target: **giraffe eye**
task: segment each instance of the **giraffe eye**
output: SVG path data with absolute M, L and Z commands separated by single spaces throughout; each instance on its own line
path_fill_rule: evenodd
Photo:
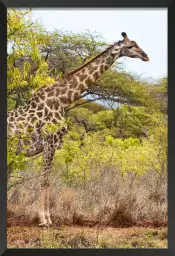
M 130 49 L 134 46 L 129 46 L 126 48 Z

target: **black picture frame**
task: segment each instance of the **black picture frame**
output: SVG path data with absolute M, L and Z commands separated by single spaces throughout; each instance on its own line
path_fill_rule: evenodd
M 114 0 L 102 1 L 89 0 L 85 2 L 78 0 L 71 1 L 71 0 L 58 1 L 52 0 L 48 1 L 44 0 L 32 0 L 28 1 L 20 0 L 0 0 L 0 75 L 0 152 L 0 228 L 0 255 L 20 255 L 27 254 L 38 255 L 40 252 L 42 256 L 49 255 L 56 255 L 60 254 L 65 255 L 71 254 L 78 255 L 91 253 L 95 253 L 97 255 L 115 255 L 116 253 L 122 255 L 127 255 L 131 253 L 134 255 L 175 255 L 174 231 L 175 229 L 175 209 L 174 204 L 175 187 L 174 183 L 175 171 L 174 172 L 175 164 L 175 157 L 173 152 L 175 143 L 175 138 L 174 134 L 175 130 L 175 116 L 174 112 L 175 96 L 175 86 L 173 82 L 174 78 L 173 67 L 173 62 L 175 59 L 175 52 L 173 48 L 175 47 L 175 28 L 173 29 L 175 22 L 175 4 L 173 0 L 161 0 L 157 1 L 153 0 L 141 0 L 143 1 L 135 0 L 130 1 L 128 0 L 120 0 L 116 1 Z M 107 8 L 168 8 L 168 249 L 7 249 L 7 229 L 6 225 L 7 203 L 7 171 L 6 173 L 7 165 L 7 123 L 6 119 L 7 113 L 7 92 L 6 88 L 7 67 L 6 69 L 7 61 L 7 40 L 6 36 L 7 22 L 7 8 L 11 7 L 17 8 L 21 7 L 42 8 L 40 7 L 51 8 Z

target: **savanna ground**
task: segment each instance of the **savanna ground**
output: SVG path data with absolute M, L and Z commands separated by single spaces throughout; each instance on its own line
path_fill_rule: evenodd
M 15 227 L 8 227 L 8 248 L 167 248 L 167 228 L 165 227 L 154 228 L 146 227 L 115 228 L 109 227 L 89 227 L 67 226 L 63 226 L 56 228 L 49 228 L 51 229 L 36 227 L 22 227 L 19 226 Z

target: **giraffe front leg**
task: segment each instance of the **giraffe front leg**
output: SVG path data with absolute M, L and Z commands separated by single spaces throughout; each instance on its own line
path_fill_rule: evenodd
M 39 221 L 40 221 L 39 226 L 43 227 L 48 227 L 52 225 L 52 221 L 51 221 L 49 205 L 50 193 L 49 194 L 50 188 L 49 175 L 47 175 L 47 180 L 45 180 L 45 186 L 43 186 L 43 190 L 41 187 L 40 203 L 39 212 L 38 211 Z
M 46 142 L 44 147 L 43 158 L 43 170 L 41 174 L 40 186 L 39 197 L 39 205 L 38 212 L 39 222 L 40 222 L 39 226 L 48 226 L 53 223 L 52 222 L 50 218 L 49 205 L 49 187 L 50 183 L 49 178 L 52 167 L 53 158 L 54 154 L 53 145 Z
M 40 184 L 39 195 L 38 210 L 38 216 L 39 222 L 39 226 L 46 226 L 48 225 L 47 222 L 45 214 L 45 206 L 46 190 L 46 186 L 42 180 Z
M 46 198 L 45 211 L 45 215 L 47 222 L 49 226 L 52 225 L 52 221 L 50 215 L 49 202 L 50 202 L 49 198 L 50 200 L 50 192 L 49 194 L 50 190 L 50 189 L 49 185 L 46 189 Z

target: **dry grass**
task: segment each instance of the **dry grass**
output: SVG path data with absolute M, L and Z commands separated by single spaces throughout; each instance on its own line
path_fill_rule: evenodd
M 52 184 L 50 205 L 51 211 L 51 215 L 54 225 L 50 230 L 36 227 L 36 215 L 38 194 L 37 191 L 37 180 L 33 180 L 23 186 L 14 186 L 8 193 L 8 220 L 23 221 L 25 226 L 8 227 L 8 246 L 18 248 L 83 248 L 167 248 L 167 228 L 162 226 L 167 224 L 167 182 L 166 178 L 157 174 L 149 173 L 143 177 L 136 177 L 131 174 L 124 179 L 117 170 L 110 169 L 100 177 L 91 177 L 85 186 L 75 182 L 71 187 L 66 186 L 62 181 L 59 175 L 55 175 Z M 29 221 L 33 226 L 29 227 Z
M 96 224 L 109 225 L 113 227 L 127 227 L 135 225 L 138 223 L 151 223 L 158 226 L 167 223 L 167 182 L 166 177 L 162 177 L 155 173 L 149 173 L 145 176 L 141 178 L 133 176 L 132 174 L 128 175 L 125 179 L 115 170 L 109 170 L 101 177 L 93 177 L 87 182 L 86 187 L 75 183 L 70 187 L 68 187 L 62 183 L 59 175 L 55 176 L 52 182 L 51 198 L 50 202 L 51 214 L 54 224 L 58 225 L 69 224 L 84 225 L 91 226 Z M 33 180 L 27 184 L 28 189 L 23 186 L 17 186 L 11 189 L 8 193 L 8 219 L 24 220 L 31 221 L 35 220 L 37 208 L 36 209 L 38 196 L 37 189 L 37 181 Z

